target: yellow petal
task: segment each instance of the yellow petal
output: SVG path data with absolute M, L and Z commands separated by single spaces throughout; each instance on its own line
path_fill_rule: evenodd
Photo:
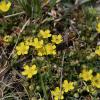
M 24 71 L 23 70 L 22 75 L 27 75 L 27 73 L 28 72 Z
M 19 51 L 18 50 L 17 55 L 21 55 L 21 52 Z
M 30 74 L 32 73 L 28 74 L 27 78 L 28 76 L 28 78 L 32 78 L 32 74 Z
M 25 65 L 24 68 L 25 70 L 29 70 L 29 66 L 27 65 Z

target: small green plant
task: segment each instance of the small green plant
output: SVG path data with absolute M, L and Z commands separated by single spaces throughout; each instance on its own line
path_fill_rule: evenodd
M 42 7 L 41 4 L 40 0 L 17 0 L 20 5 L 21 5 L 23 9 L 29 17 L 34 18 L 36 18 L 40 16 L 42 12 L 41 11 L 42 8 L 40 7 Z
M 0 100 L 88 100 L 86 99 L 93 100 L 99 100 L 100 88 L 100 16 L 96 8 L 97 8 L 98 1 L 94 0 L 4 0 L 0 1 Z

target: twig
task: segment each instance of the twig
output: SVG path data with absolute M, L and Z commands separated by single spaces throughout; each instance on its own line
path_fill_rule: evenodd
M 6 96 L 2 98 L 0 98 L 2 100 L 4 100 L 8 98 L 12 98 L 13 96 L 14 100 L 16 97 L 16 100 L 19 100 L 17 96 L 12 95 L 12 96 Z
M 66 51 L 64 49 L 63 54 L 61 66 L 63 67 L 64 63 L 64 60 Z
M 4 83 L 6 82 L 0 81 L 0 85 L 1 84 L 5 85 L 2 87 L 6 86 L 4 87 L 13 88 L 9 85 L 11 84 L 8 84 Z
M 23 12 L 16 13 L 11 15 L 4 16 L 4 18 L 14 17 L 15 16 L 25 14 L 24 10 Z
M 60 92 L 62 95 L 62 83 L 63 75 L 62 74 L 63 68 L 60 69 L 61 74 L 60 81 Z
M 7 58 L 5 51 L 5 50 L 2 46 L 0 49 L 2 50 L 1 57 L 3 55 Z
M 63 77 L 62 73 L 63 69 L 64 61 L 65 55 L 65 51 L 63 51 L 63 54 L 61 66 L 62 68 L 60 69 L 61 73 L 60 82 L 60 92 L 62 95 L 62 81 Z
M 8 70 L 10 68 L 4 66 L 7 66 L 8 63 L 7 60 L 3 66 L 4 67 L 0 72 L 0 77 L 4 76 L 4 75 Z
M 80 0 L 76 0 L 75 3 L 75 5 L 77 5 L 79 1 Z

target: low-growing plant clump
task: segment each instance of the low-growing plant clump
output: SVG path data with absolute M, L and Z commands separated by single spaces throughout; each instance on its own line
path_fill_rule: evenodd
M 100 4 L 99 0 L 0 0 L 0 100 L 100 100 Z

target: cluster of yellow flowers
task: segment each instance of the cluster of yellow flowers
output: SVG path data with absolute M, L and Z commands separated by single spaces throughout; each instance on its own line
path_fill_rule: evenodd
M 28 78 L 32 78 L 32 76 L 37 74 L 37 69 L 36 65 L 32 65 L 31 67 L 27 65 L 24 66 L 24 72 L 23 70 L 22 75 L 24 75 L 28 77 Z
M 16 50 L 18 55 L 23 55 L 28 53 L 29 47 L 29 46 L 34 47 L 34 49 L 37 53 L 38 56 L 51 55 L 55 55 L 56 53 L 56 44 L 60 44 L 63 40 L 61 35 L 52 35 L 50 34 L 50 30 L 46 29 L 48 30 L 40 30 L 40 32 L 39 32 L 37 37 L 33 38 L 34 37 L 30 37 L 26 38 L 24 42 L 21 42 L 17 47 L 16 45 Z M 52 38 L 51 41 L 51 43 L 48 38 L 51 37 Z
M 97 46 L 96 51 L 95 49 L 95 53 L 99 56 L 100 56 L 100 46 Z
M 63 100 L 64 98 L 63 93 L 64 95 L 64 91 L 66 93 L 74 89 L 74 82 L 68 82 L 68 80 L 64 80 L 63 84 L 62 85 L 62 89 L 61 89 L 58 87 L 56 87 L 53 91 L 52 89 L 51 93 L 54 98 L 54 100 Z
M 90 70 L 84 69 L 83 68 L 82 73 L 80 73 L 79 77 L 83 79 L 85 81 L 89 81 L 90 80 L 91 81 L 91 85 L 97 88 L 100 88 L 100 73 L 98 73 L 94 76 L 92 75 L 93 71 L 94 70 Z
M 0 3 L 0 11 L 5 12 L 6 12 L 10 9 L 11 3 L 10 1 L 2 0 Z

